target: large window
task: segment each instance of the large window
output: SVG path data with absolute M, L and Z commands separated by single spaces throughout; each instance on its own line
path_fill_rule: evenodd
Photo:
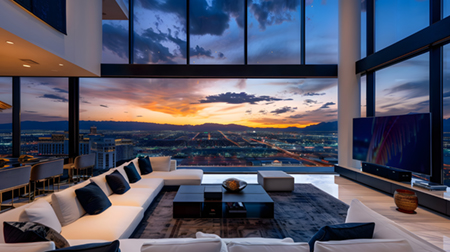
M 127 145 L 127 158 L 141 154 L 154 156 L 167 155 L 177 159 L 180 166 L 261 166 L 265 165 L 286 166 L 324 166 L 337 157 L 337 93 L 337 79 L 135 79 L 89 79 L 81 79 L 80 88 L 81 103 L 80 108 L 80 130 L 86 142 L 92 141 L 94 135 L 102 140 L 115 139 L 117 156 L 119 145 Z
M 186 64 L 186 0 L 175 0 L 171 1 L 167 0 L 158 1 L 136 0 L 134 7 L 134 63 L 143 64 Z
M 450 186 L 450 45 L 447 45 L 443 47 L 444 49 L 444 64 L 443 93 L 443 138 L 444 136 L 443 143 L 444 147 L 443 151 L 444 157 L 444 184 Z
M 376 95 L 376 116 L 380 116 L 399 115 L 411 113 L 422 113 L 429 112 L 429 53 L 425 53 L 412 59 L 406 60 L 376 72 Z
M 68 82 L 67 78 L 33 78 L 27 77 L 21 79 L 21 154 L 48 156 L 68 156 L 68 151 Z
M 12 94 L 12 78 L 4 77 L 0 77 L 0 157 L 4 157 L 12 154 Z
M 129 62 L 128 57 L 128 20 L 102 20 L 102 63 L 117 63 L 126 64 Z
M 361 84 L 361 96 L 360 94 L 361 100 L 360 99 L 361 106 L 361 117 L 366 117 L 367 113 L 367 94 L 366 96 L 367 85 L 366 80 L 367 82 L 367 78 L 364 74 L 364 76 L 362 76 L 360 80 Z
M 378 51 L 428 26 L 429 24 L 429 0 L 418 1 L 406 0 L 375 0 L 375 49 Z
M 244 64 L 244 35 L 245 17 L 244 13 L 245 7 L 245 0 L 224 1 L 214 0 L 210 1 L 200 0 L 191 0 L 190 3 L 190 58 L 190 64 Z
M 300 42 L 301 38 L 300 31 L 301 16 L 300 11 L 300 0 L 286 1 L 270 1 L 256 0 L 248 2 L 248 64 L 300 64 Z
M 367 56 L 367 2 L 365 1 L 361 1 L 361 58 L 363 58 Z
M 338 60 L 338 1 L 307 1 L 306 10 L 305 8 L 306 16 L 305 36 L 306 64 L 337 64 Z
M 443 1 L 443 16 L 444 18 L 450 15 L 450 2 L 448 1 Z

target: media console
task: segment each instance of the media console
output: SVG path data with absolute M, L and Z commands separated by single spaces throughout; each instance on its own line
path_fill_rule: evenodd
M 362 171 L 389 179 L 400 182 L 409 182 L 411 181 L 412 173 L 407 171 L 399 170 L 401 169 L 392 168 L 380 165 L 370 163 L 362 162 Z
M 418 197 L 419 205 L 430 209 L 445 215 L 450 216 L 450 198 L 445 191 L 431 191 L 420 187 L 414 186 L 409 182 L 400 182 L 389 179 L 362 171 L 358 169 L 336 165 L 335 166 L 335 172 L 344 177 L 373 188 L 388 194 L 393 195 L 396 189 L 407 189 L 415 192 Z

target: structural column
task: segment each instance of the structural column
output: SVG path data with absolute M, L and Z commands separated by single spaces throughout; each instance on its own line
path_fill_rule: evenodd
M 340 166 L 350 167 L 354 167 L 352 156 L 352 124 L 353 118 L 360 117 L 360 75 L 356 75 L 356 61 L 360 59 L 361 47 L 360 39 L 361 27 L 361 15 L 360 0 L 346 0 L 344 1 L 339 1 L 339 40 L 338 85 L 338 162 Z
M 73 159 L 74 158 L 79 155 L 79 77 L 70 77 L 69 80 L 69 158 Z
M 12 80 L 13 91 L 12 108 L 12 148 L 13 148 L 12 152 L 12 156 L 15 157 L 19 157 L 21 153 L 21 86 L 20 77 L 13 77 Z

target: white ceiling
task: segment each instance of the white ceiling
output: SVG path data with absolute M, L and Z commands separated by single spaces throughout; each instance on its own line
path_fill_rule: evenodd
M 96 75 L 70 62 L 19 37 L 1 28 L 0 29 L 0 76 L 56 76 L 69 77 L 73 76 L 86 77 L 92 77 Z M 103 19 L 129 19 L 125 13 L 127 12 L 126 7 L 122 0 L 103 0 Z M 39 64 L 28 64 L 21 59 L 31 60 Z M 23 67 L 24 63 L 30 65 L 30 67 Z M 13 42 L 15 44 L 8 44 L 7 41 Z

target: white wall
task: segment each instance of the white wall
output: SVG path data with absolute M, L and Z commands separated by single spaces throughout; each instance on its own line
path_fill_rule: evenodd
M 100 69 L 102 46 L 102 0 L 67 0 L 67 36 L 61 33 L 27 12 L 12 1 L 6 0 L 0 0 L 0 27 L 9 32 L 23 39 L 28 41 L 41 48 L 76 65 L 98 76 L 100 75 Z

